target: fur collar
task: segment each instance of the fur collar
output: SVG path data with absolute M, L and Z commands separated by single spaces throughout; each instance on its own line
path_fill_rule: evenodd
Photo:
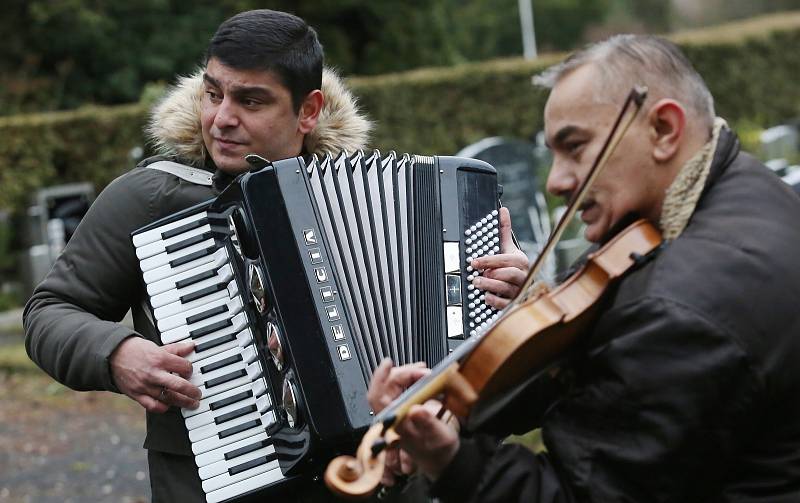
M 165 97 L 152 109 L 145 130 L 146 136 L 158 154 L 179 159 L 197 167 L 203 166 L 208 156 L 202 138 L 200 119 L 200 103 L 202 96 L 202 67 L 192 75 L 180 78 L 175 86 L 169 89 Z M 338 153 L 341 149 L 352 152 L 366 147 L 372 124 L 357 108 L 356 100 L 340 78 L 332 69 L 324 68 L 321 89 L 326 100 L 316 128 L 305 137 L 304 148 L 310 154 Z

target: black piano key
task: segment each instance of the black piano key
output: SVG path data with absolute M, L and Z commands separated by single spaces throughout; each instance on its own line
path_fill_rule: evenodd
M 253 396 L 252 389 L 247 391 L 241 392 L 226 398 L 213 402 L 209 404 L 209 409 L 213 411 L 245 399 Z
M 189 317 L 186 320 L 186 324 L 189 325 L 209 318 L 226 312 L 229 310 L 227 305 L 221 305 Z
M 192 245 L 200 243 L 208 239 L 213 235 L 210 231 L 204 233 L 193 236 L 173 244 L 169 245 L 165 247 L 165 253 L 173 253 L 180 250 L 188 247 Z
M 194 330 L 189 333 L 190 338 L 195 339 L 212 333 L 227 327 L 231 326 L 233 323 L 231 319 L 226 319 L 214 323 Z
M 262 424 L 261 418 L 248 421 L 233 427 L 229 428 L 218 433 L 218 438 L 223 439 L 236 434 L 243 431 L 256 427 Z
M 190 302 L 214 293 L 220 291 L 225 290 L 229 284 L 226 283 L 219 283 L 182 296 L 179 299 L 182 304 Z
M 242 354 L 236 354 L 218 361 L 201 367 L 200 370 L 201 373 L 206 373 L 222 368 L 226 366 L 243 360 Z
M 261 465 L 266 464 L 277 459 L 276 455 L 277 454 L 273 453 L 268 455 L 257 458 L 237 466 L 228 469 L 229 474 L 232 476 L 247 470 Z
M 236 334 L 230 334 L 221 337 L 195 346 L 195 353 L 200 353 L 207 350 L 218 346 L 234 340 L 236 339 Z
M 176 236 L 207 224 L 209 219 L 205 217 L 179 227 L 164 232 L 163 231 L 161 235 L 162 241 Z
M 252 412 L 256 412 L 257 408 L 255 404 L 251 404 L 251 405 L 243 407 L 225 414 L 221 415 L 214 420 L 215 424 L 219 425 L 223 423 L 243 416 Z
M 198 274 L 182 280 L 178 281 L 175 285 L 176 289 L 181 289 L 207 279 L 213 278 L 217 275 L 217 271 L 212 269 L 213 270 L 208 270 Z
M 246 454 L 268 446 L 273 444 L 273 440 L 270 438 L 265 439 L 247 446 L 236 449 L 225 454 L 225 460 L 227 461 Z
M 207 390 L 208 389 L 223 384 L 230 381 L 247 375 L 247 371 L 245 369 L 241 369 L 230 373 L 210 380 L 204 383 Z
M 218 248 L 217 244 L 206 248 L 189 254 L 179 258 L 174 259 L 169 262 L 170 267 L 174 268 L 187 263 L 208 255 L 213 254 Z

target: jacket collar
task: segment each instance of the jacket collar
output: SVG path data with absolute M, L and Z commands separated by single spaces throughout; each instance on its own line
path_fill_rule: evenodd
M 165 96 L 151 111 L 145 130 L 146 137 L 157 154 L 170 158 L 178 158 L 181 162 L 200 168 L 216 171 L 203 143 L 200 119 L 200 104 L 202 97 L 202 76 L 204 68 L 200 68 L 191 76 L 181 77 Z M 355 98 L 337 74 L 329 68 L 324 68 L 321 89 L 325 98 L 325 103 L 317 125 L 313 131 L 306 136 L 303 147 L 304 153 L 316 154 L 337 153 L 342 150 L 355 151 L 366 147 L 372 124 L 358 109 Z
M 724 127 L 720 132 L 716 149 L 709 173 L 704 186 L 703 191 L 700 197 L 701 199 L 710 189 L 719 177 L 723 174 L 740 152 L 741 145 L 735 133 L 731 131 L 728 127 Z

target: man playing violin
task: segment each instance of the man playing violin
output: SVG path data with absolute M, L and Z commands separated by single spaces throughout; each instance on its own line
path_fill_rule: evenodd
M 436 407 L 417 405 L 395 426 L 402 450 L 389 452 L 383 484 L 392 484 L 396 474 L 417 470 L 431 481 L 431 493 L 446 501 L 516 501 L 539 502 L 604 501 L 800 501 L 800 269 L 796 266 L 800 245 L 800 198 L 756 160 L 740 150 L 738 140 L 721 119 L 715 118 L 713 99 L 702 79 L 674 44 L 652 36 L 620 35 L 588 47 L 535 78 L 538 84 L 551 89 L 544 113 L 546 138 L 555 159 L 546 186 L 551 193 L 570 200 L 586 177 L 632 84 L 647 86 L 649 92 L 641 110 L 579 207 L 587 240 L 602 245 L 636 218 L 645 218 L 658 228 L 666 244 L 631 270 L 604 297 L 601 311 L 567 362 L 523 390 L 477 433 L 458 432 L 436 417 Z M 369 402 L 378 411 L 427 371 L 418 365 L 393 368 L 387 361 L 376 371 L 370 387 Z M 535 454 L 521 445 L 501 443 L 505 436 L 541 427 L 546 452 Z

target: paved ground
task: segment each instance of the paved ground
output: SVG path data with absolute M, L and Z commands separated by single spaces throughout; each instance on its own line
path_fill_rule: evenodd
M 115 502 L 136 503 L 150 501 L 145 451 L 141 447 L 144 437 L 144 412 L 140 407 L 123 396 L 97 392 L 77 393 L 57 384 L 27 360 L 20 334 L 0 331 L 0 503 L 13 502 L 57 503 L 72 502 Z

